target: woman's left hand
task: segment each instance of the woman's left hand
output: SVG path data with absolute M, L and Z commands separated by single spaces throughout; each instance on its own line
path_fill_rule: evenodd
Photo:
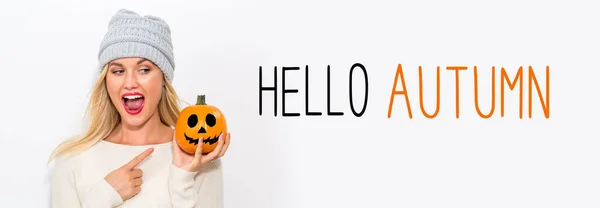
M 194 172 L 199 171 L 200 167 L 205 164 L 215 159 L 222 157 L 225 153 L 229 145 L 230 137 L 230 133 L 225 134 L 221 134 L 219 137 L 218 143 L 214 150 L 207 154 L 202 154 L 202 143 L 198 144 L 195 154 L 190 154 L 183 151 L 179 146 L 176 141 L 175 133 L 173 135 L 173 159 L 172 164 L 178 167 L 186 170 L 190 172 Z M 202 141 L 202 138 L 199 139 Z

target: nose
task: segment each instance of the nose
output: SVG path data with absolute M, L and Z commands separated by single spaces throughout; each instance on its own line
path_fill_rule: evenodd
M 124 86 L 127 90 L 129 90 L 137 88 L 139 85 L 137 78 L 135 73 L 126 73 L 125 77 Z
M 201 127 L 198 132 L 199 133 L 206 133 L 206 131 L 204 127 Z

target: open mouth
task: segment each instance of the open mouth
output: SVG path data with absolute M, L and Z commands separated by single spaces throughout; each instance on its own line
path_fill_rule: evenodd
M 144 97 L 141 93 L 133 92 L 131 93 L 127 93 L 123 94 L 122 99 L 124 108 L 126 112 L 132 115 L 135 115 L 141 112 L 144 106 Z
M 222 134 L 220 134 L 214 137 L 210 137 L 203 139 L 203 143 L 207 143 L 211 145 L 216 143 L 217 142 L 219 137 Z M 184 135 L 187 141 L 191 144 L 197 145 L 199 143 L 199 139 L 194 139 L 188 136 L 184 132 Z

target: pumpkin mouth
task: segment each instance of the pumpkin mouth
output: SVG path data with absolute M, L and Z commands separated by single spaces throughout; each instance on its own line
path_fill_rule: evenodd
M 211 138 L 212 137 L 209 137 L 205 139 L 203 139 L 203 143 L 207 143 L 211 145 L 216 143 L 221 134 L 220 134 L 216 136 Z
M 218 143 L 218 138 L 220 137 L 221 133 L 214 137 L 210 137 L 203 139 L 203 143 L 207 143 L 211 145 L 216 143 L 217 141 Z M 188 136 L 184 132 L 184 136 L 189 143 L 190 144 L 198 145 L 199 141 L 199 139 L 195 139 Z
M 184 135 L 186 139 L 189 143 L 190 144 L 192 144 L 197 145 L 199 141 L 199 139 L 194 139 L 188 136 L 186 136 L 188 135 L 184 133 Z

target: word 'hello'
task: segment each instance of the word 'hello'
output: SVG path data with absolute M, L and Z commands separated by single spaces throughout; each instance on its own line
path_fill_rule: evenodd
M 366 110 L 368 98 L 368 79 L 366 70 L 362 64 L 357 63 L 352 66 L 350 70 L 350 82 L 349 86 L 350 100 L 350 106 L 353 113 L 356 117 L 361 117 Z M 360 112 L 356 112 L 352 98 L 353 94 L 353 87 L 352 79 L 354 68 L 360 68 L 364 74 L 365 82 L 365 94 L 363 107 Z M 262 103 L 263 91 L 274 91 L 274 116 L 277 116 L 277 66 L 274 67 L 274 87 L 264 87 L 262 80 L 262 65 L 259 69 L 259 115 L 262 115 Z M 295 117 L 300 116 L 300 113 L 292 113 L 286 112 L 285 103 L 286 93 L 297 93 L 299 89 L 287 89 L 285 86 L 286 71 L 293 70 L 299 70 L 299 67 L 282 67 L 282 88 L 281 92 L 282 100 L 282 113 L 284 117 Z M 310 116 L 320 116 L 324 114 L 321 112 L 314 112 L 309 110 L 309 94 L 308 90 L 309 86 L 309 73 L 308 66 L 306 66 L 305 71 L 305 115 Z M 331 106 L 330 73 L 330 66 L 327 66 L 327 116 L 341 116 L 345 114 L 343 112 L 332 111 Z
M 367 108 L 368 98 L 368 78 L 366 69 L 361 63 L 356 63 L 350 68 L 349 77 L 349 85 L 350 107 L 354 116 L 361 117 L 365 112 Z M 259 115 L 262 115 L 263 91 L 274 91 L 274 116 L 277 116 L 277 100 L 278 88 L 281 87 L 282 104 L 281 102 L 283 117 L 295 117 L 300 116 L 300 113 L 294 113 L 286 112 L 285 106 L 285 96 L 289 93 L 298 93 L 298 89 L 289 89 L 285 87 L 286 71 L 295 70 L 300 70 L 300 67 L 281 67 L 281 86 L 278 85 L 277 66 L 274 67 L 274 86 L 269 87 L 263 86 L 262 76 L 262 66 L 259 67 Z M 545 99 L 543 95 L 534 72 L 533 67 L 529 66 L 526 73 L 528 76 L 527 80 L 528 84 L 528 102 L 529 118 L 532 118 L 533 92 L 533 88 L 535 87 L 545 118 L 550 118 L 550 75 L 549 66 L 546 66 Z M 523 91 L 524 67 L 520 66 L 515 76 L 511 79 L 503 66 L 500 70 L 500 116 L 504 117 L 504 106 L 505 84 L 512 92 L 519 85 L 519 118 L 523 118 Z M 403 72 L 402 65 L 398 64 L 395 75 L 391 92 L 387 114 L 387 118 L 391 118 L 393 105 L 395 96 L 402 95 L 404 96 L 409 118 L 413 118 L 412 110 L 409 97 L 409 91 L 405 83 L 405 78 Z M 476 111 L 481 118 L 490 118 L 493 114 L 495 110 L 496 88 L 496 67 L 492 67 L 491 80 L 491 106 L 489 112 L 483 113 L 480 108 L 479 101 L 479 84 L 477 72 L 477 66 L 473 66 L 474 94 L 474 103 Z M 365 90 L 364 103 L 361 110 L 357 112 L 354 106 L 353 99 L 353 86 L 352 77 L 355 69 L 360 69 L 363 73 L 365 81 Z M 424 109 L 422 67 L 418 66 L 419 82 L 419 93 L 420 109 L 424 117 L 429 118 L 434 118 L 438 115 L 440 108 L 440 66 L 437 67 L 436 92 L 436 107 L 433 113 L 429 113 Z M 455 77 L 455 116 L 459 119 L 459 113 L 460 103 L 459 94 L 460 72 L 468 70 L 468 66 L 447 66 L 445 70 L 454 71 Z M 308 73 L 308 65 L 305 68 L 305 116 L 322 116 L 323 112 L 314 112 L 309 110 Z M 331 111 L 330 86 L 330 67 L 328 64 L 327 69 L 327 116 L 343 116 L 345 112 Z M 402 87 L 399 91 L 397 87 L 399 80 Z

